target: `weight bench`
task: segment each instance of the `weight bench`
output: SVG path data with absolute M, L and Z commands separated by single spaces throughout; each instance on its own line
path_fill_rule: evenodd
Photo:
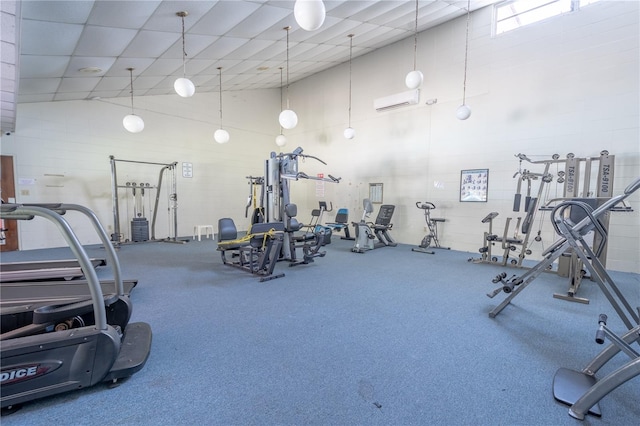
M 224 264 L 239 268 L 261 277 L 260 282 L 283 277 L 284 273 L 273 275 L 273 271 L 280 254 L 284 237 L 284 226 L 281 222 L 263 223 L 253 224 L 245 236 L 239 237 L 234 221 L 230 218 L 223 218 L 218 220 L 218 245 L 217 250 L 221 252 L 221 257 Z M 226 252 L 232 252 L 232 257 L 238 257 L 236 261 L 227 259 Z

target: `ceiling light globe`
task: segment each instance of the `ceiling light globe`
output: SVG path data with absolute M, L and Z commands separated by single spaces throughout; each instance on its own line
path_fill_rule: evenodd
M 313 31 L 319 29 L 324 22 L 326 14 L 326 10 L 322 0 L 296 0 L 294 7 L 294 16 L 299 26 L 306 31 Z
M 214 136 L 215 141 L 220 144 L 224 144 L 226 143 L 230 140 L 230 136 L 228 132 L 229 131 L 227 131 L 223 129 L 219 129 L 215 131 Z
M 275 139 L 276 145 L 280 147 L 286 145 L 287 141 L 286 137 L 282 134 L 279 134 Z
M 355 136 L 355 131 L 353 128 L 349 127 L 344 130 L 344 137 L 349 140 L 354 138 Z
M 184 78 L 177 78 L 174 83 L 174 88 L 178 95 L 182 97 L 192 97 L 195 92 L 195 87 L 193 83 L 190 79 Z
M 457 109 L 456 113 L 456 117 L 460 120 L 465 120 L 469 118 L 471 114 L 471 108 L 464 104 Z
M 124 117 L 123 121 L 123 125 L 126 130 L 132 133 L 137 133 L 141 132 L 144 128 L 144 122 L 141 117 L 131 114 Z
M 292 110 L 287 109 L 282 111 L 279 116 L 279 122 L 281 126 L 285 129 L 289 130 L 295 128 L 298 122 L 298 118 L 295 112 Z
M 406 86 L 410 89 L 417 89 L 423 82 L 424 77 L 423 76 L 422 72 L 417 70 L 415 70 L 410 72 L 406 75 L 405 82 Z

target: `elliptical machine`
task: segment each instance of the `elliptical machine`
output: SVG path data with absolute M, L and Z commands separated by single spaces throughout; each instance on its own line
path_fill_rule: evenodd
M 412 251 L 430 254 L 435 254 L 435 252 L 428 250 L 432 243 L 434 244 L 432 248 L 451 249 L 448 247 L 442 247 L 439 242 L 438 238 L 437 225 L 438 222 L 445 222 L 445 218 L 431 218 L 430 211 L 436 208 L 434 204 L 430 202 L 421 202 L 419 201 L 415 203 L 417 208 L 424 210 L 425 221 L 429 232 L 422 240 L 419 247 L 412 248 Z

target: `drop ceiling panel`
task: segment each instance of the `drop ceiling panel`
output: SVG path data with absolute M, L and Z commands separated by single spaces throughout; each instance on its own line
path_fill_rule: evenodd
M 230 31 L 260 7 L 260 5 L 252 2 L 240 2 L 220 1 L 195 24 L 190 30 L 190 33 L 206 35 L 223 35 Z
M 21 55 L 72 55 L 83 31 L 83 25 L 77 24 L 69 24 L 29 20 L 23 20 L 21 24 Z
M 205 49 L 214 43 L 219 38 L 216 36 L 190 35 L 185 36 L 185 50 L 188 58 L 194 58 Z M 182 59 L 183 55 L 183 46 L 182 39 L 180 36 L 177 41 L 170 46 L 161 56 L 164 58 L 178 58 Z
M 38 78 L 57 77 L 63 75 L 69 63 L 70 57 L 68 56 L 37 56 L 29 55 L 21 57 L 21 78 Z
M 20 85 L 11 81 L 12 91 L 25 84 L 17 98 L 19 102 L 51 101 L 58 90 L 64 91 L 54 99 L 85 99 L 96 96 L 106 97 L 129 96 L 129 67 L 135 68 L 133 77 L 140 81 L 135 95 L 173 94 L 173 80 L 182 75 L 182 21 L 175 13 L 184 10 L 188 12 L 185 21 L 186 74 L 196 85 L 196 92 L 216 91 L 219 65 L 223 67 L 223 78 L 228 79 L 230 90 L 278 87 L 280 83 L 279 66 L 285 66 L 287 49 L 285 26 L 292 26 L 289 32 L 290 82 L 345 62 L 349 61 L 349 33 L 355 34 L 353 41 L 354 58 L 414 35 L 415 17 L 415 2 L 410 0 L 324 0 L 328 14 L 321 28 L 311 32 L 300 29 L 293 16 L 294 0 L 187 0 L 111 1 L 65 0 L 31 1 L 21 1 L 22 19 L 19 25 L 13 25 L 3 13 L 2 28 L 3 91 L 10 84 L 6 76 L 20 71 Z M 466 15 L 467 0 L 419 0 L 418 29 L 422 31 L 446 21 Z M 7 69 L 3 62 L 10 63 L 11 49 L 20 56 L 23 67 Z M 21 47 L 7 46 L 7 41 L 15 37 L 16 28 L 21 28 Z M 498 0 L 472 0 L 472 10 L 491 4 Z M 88 75 L 77 70 L 84 67 L 98 67 L 102 72 Z M 2 2 L 4 12 L 10 2 Z M 84 79 L 74 84 L 73 79 Z
M 94 5 L 94 1 L 80 1 L 76 0 L 62 1 L 41 0 L 41 1 L 30 0 L 21 2 L 21 14 L 23 19 L 41 21 L 80 24 L 85 24 L 89 16 Z
M 241 47 L 226 55 L 227 58 L 232 59 L 237 59 L 252 58 L 262 50 L 267 48 L 277 42 L 269 40 L 263 40 L 253 39 L 242 45 Z
M 164 53 L 175 43 L 179 40 L 181 40 L 181 34 L 171 33 L 172 32 L 151 31 L 141 30 L 135 37 L 122 53 L 122 57 L 138 57 L 155 58 L 159 57 Z
M 58 88 L 58 92 L 90 92 L 94 89 L 101 79 L 101 77 L 85 77 L 83 78 L 63 78 L 59 87 Z
M 19 101 L 22 94 L 54 94 L 60 84 L 61 78 L 28 78 L 26 79 L 21 79 L 20 84 L 20 92 Z
M 175 14 L 178 12 L 185 11 L 189 14 L 184 19 L 185 31 L 189 32 L 192 26 L 196 23 L 212 8 L 216 5 L 217 0 L 201 1 L 186 1 L 182 0 L 178 1 L 173 0 L 171 1 L 163 1 L 158 7 L 150 18 L 145 24 L 143 28 L 147 30 L 166 31 L 174 31 L 181 34 L 182 26 L 182 19 Z
M 134 75 L 139 75 L 143 74 L 150 65 L 154 63 L 154 59 L 148 58 L 118 58 L 111 67 L 105 75 L 112 77 L 125 76 L 129 76 L 129 72 L 126 68 L 134 68 Z
M 130 89 L 130 77 L 128 76 L 126 77 L 103 77 L 97 85 L 95 86 L 94 91 L 108 91 L 123 90 L 125 89 L 129 91 Z M 137 95 L 138 88 L 135 83 L 136 77 L 135 73 L 133 78 L 134 82 L 134 95 Z
M 74 54 L 81 56 L 120 56 L 124 50 L 131 42 L 137 33 L 137 30 L 131 29 L 125 29 L 109 27 L 86 26 Z
M 98 26 L 139 29 L 148 21 L 150 17 L 162 1 L 156 0 L 132 1 L 97 1 L 86 24 Z
M 220 58 L 218 59 L 226 58 L 228 54 L 238 49 L 249 41 L 245 39 L 226 37 L 222 37 L 224 38 L 219 38 L 213 43 L 197 55 L 198 58 Z
M 263 5 L 245 19 L 238 25 L 229 31 L 226 35 L 233 37 L 248 38 L 254 38 L 264 31 L 270 28 L 285 18 L 290 15 L 290 10 L 271 6 Z

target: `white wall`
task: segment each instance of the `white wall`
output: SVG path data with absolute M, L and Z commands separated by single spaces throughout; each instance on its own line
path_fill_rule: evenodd
M 348 118 L 348 63 L 309 78 L 293 88 L 291 104 L 302 120 L 291 139 L 330 163 L 325 170 L 345 180 L 325 197 L 339 207 L 349 207 L 353 221 L 362 215 L 361 199 L 367 196 L 368 183 L 384 182 L 384 202 L 396 205 L 393 234 L 400 242 L 418 244 L 424 234 L 424 219 L 414 202 L 429 200 L 438 206 L 434 216 L 448 219 L 440 228 L 443 245 L 476 253 L 487 227 L 480 220 L 491 211 L 499 212 L 493 231 L 502 234 L 506 217 L 525 216 L 511 211 L 517 180 L 512 177 L 519 167 L 515 154 L 524 153 L 536 160 L 550 159 L 556 153 L 564 159 L 569 152 L 581 157 L 597 157 L 603 149 L 616 156 L 614 194 L 618 194 L 640 174 L 639 49 L 638 2 L 601 2 L 581 10 L 491 38 L 491 7 L 472 14 L 467 79 L 467 102 L 473 114 L 466 122 L 455 119 L 455 111 L 462 101 L 466 17 L 421 34 L 418 41 L 418 67 L 425 75 L 420 105 L 382 113 L 374 112 L 371 99 L 405 90 L 404 75 L 412 69 L 413 38 L 353 60 L 353 95 L 352 124 L 358 136 L 350 142 L 341 135 Z M 639 193 L 630 198 L 637 212 L 630 214 L 611 214 L 609 268 L 640 272 Z M 458 192 L 461 169 L 489 168 L 489 201 L 485 203 L 460 203 Z M 543 241 L 533 245 L 535 259 L 555 239 L 548 213 L 537 217 L 534 232 L 542 227 Z M 296 185 L 309 210 L 316 204 L 314 192 Z M 548 186 L 550 198 L 562 195 L 562 186 L 555 183 Z M 542 173 L 544 167 L 525 163 L 521 167 Z M 437 99 L 437 104 L 426 106 L 427 99 Z M 549 171 L 557 177 L 556 166 Z
M 278 90 L 224 93 L 224 127 L 232 135 L 229 144 L 218 145 L 212 135 L 219 126 L 218 93 L 198 94 L 187 100 L 176 95 L 135 98 L 135 112 L 145 120 L 145 130 L 137 134 L 128 133 L 122 126 L 122 118 L 131 111 L 127 99 L 20 104 L 16 133 L 2 138 L 2 154 L 14 156 L 18 202 L 61 202 L 82 204 L 94 210 L 109 232 L 113 232 L 112 193 L 110 155 L 118 159 L 162 163 L 178 162 L 178 236 L 190 235 L 195 224 L 217 224 L 218 217 L 233 217 L 240 227 L 245 226 L 244 209 L 248 194 L 247 175 L 263 175 L 263 162 L 275 146 L 274 139 L 279 131 L 277 120 L 280 97 Z M 29 249 L 64 245 L 63 241 L 54 228 L 44 221 L 20 224 L 20 248 Z M 118 183 L 134 182 L 157 183 L 161 166 L 116 162 Z M 167 178 L 165 174 L 155 234 L 157 238 L 169 237 Z M 120 189 L 121 232 L 129 239 L 129 224 L 125 214 L 133 215 L 133 204 L 130 194 Z M 78 218 L 74 226 L 83 242 L 98 242 L 89 222 Z M 182 178 L 182 162 L 193 163 L 193 178 Z M 155 200 L 155 192 L 147 191 L 147 198 L 150 194 Z M 146 216 L 152 221 L 148 209 Z
M 500 213 L 493 230 L 501 232 L 506 217 L 517 215 L 511 211 L 519 164 L 514 155 L 522 152 L 537 160 L 572 152 L 581 157 L 596 156 L 605 149 L 616 156 L 615 195 L 640 174 L 639 88 L 639 6 L 637 2 L 609 1 L 491 38 L 491 8 L 472 13 L 467 80 L 467 103 L 474 111 L 467 121 L 456 120 L 455 111 L 462 99 L 466 17 L 420 34 L 418 45 L 418 67 L 425 75 L 419 105 L 378 114 L 372 108 L 372 99 L 405 90 L 404 76 L 413 66 L 413 37 L 353 60 L 353 94 L 352 125 L 357 131 L 355 140 L 345 140 L 342 133 L 347 124 L 348 88 L 348 63 L 295 83 L 290 86 L 290 104 L 301 120 L 297 128 L 285 133 L 289 141 L 285 151 L 302 145 L 306 153 L 322 158 L 328 166 L 307 159 L 299 168 L 309 174 L 327 173 L 344 178 L 339 185 L 325 184 L 325 199 L 337 207 L 349 207 L 352 221 L 361 215 L 361 203 L 371 182 L 384 182 L 384 202 L 397 205 L 392 234 L 401 243 L 418 244 L 424 234 L 424 219 L 414 202 L 431 200 L 438 207 L 434 215 L 448 219 L 440 229 L 442 245 L 477 254 L 486 226 L 479 221 L 492 210 Z M 66 201 L 93 207 L 106 225 L 112 223 L 109 154 L 124 159 L 164 162 L 193 162 L 195 178 L 178 180 L 180 235 L 190 235 L 193 224 L 216 223 L 219 217 L 232 216 L 242 228 L 248 187 L 245 176 L 262 174 L 263 163 L 276 144 L 279 90 L 225 94 L 225 127 L 231 132 L 231 142 L 220 147 L 211 137 L 217 126 L 217 94 L 197 94 L 189 100 L 173 96 L 136 98 L 136 109 L 146 122 L 145 132 L 132 136 L 121 128 L 121 119 L 127 112 L 127 99 L 19 105 L 16 134 L 2 139 L 2 154 L 15 155 L 17 179 L 35 179 L 35 185 L 16 185 L 20 202 Z M 640 273 L 639 194 L 630 199 L 636 213 L 611 215 L 608 268 Z M 458 192 L 461 169 L 489 168 L 489 202 L 460 204 Z M 20 226 L 22 249 L 62 245 L 54 231 L 43 231 L 41 226 Z M 294 182 L 292 196 L 304 221 L 317 202 L 315 182 Z M 543 222 L 536 220 L 534 232 L 542 225 L 543 242 L 534 247 L 534 258 L 554 240 L 547 213 Z M 119 165 L 118 180 L 139 178 Z M 549 197 L 559 195 L 560 186 L 552 184 Z M 95 239 L 88 230 L 80 234 L 87 240 Z M 435 105 L 425 105 L 426 99 L 438 99 Z M 523 164 L 523 168 L 539 171 L 535 165 Z M 169 231 L 159 229 L 157 237 Z

